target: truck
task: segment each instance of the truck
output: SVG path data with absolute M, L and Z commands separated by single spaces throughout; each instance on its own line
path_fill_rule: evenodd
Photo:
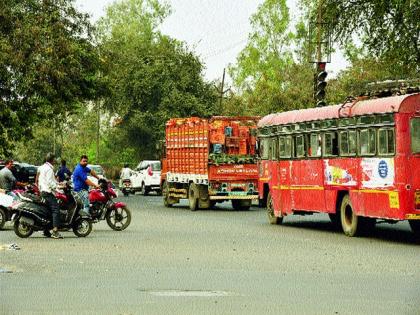
M 213 208 L 217 203 L 231 200 L 234 210 L 248 210 L 252 204 L 252 200 L 258 200 L 258 186 L 257 151 L 256 142 L 258 117 L 241 117 L 215 116 L 210 118 L 201 118 L 195 117 L 170 119 L 166 124 L 166 132 L 162 162 L 161 185 L 164 204 L 167 208 L 178 203 L 182 199 L 188 199 L 189 207 L 192 211 Z

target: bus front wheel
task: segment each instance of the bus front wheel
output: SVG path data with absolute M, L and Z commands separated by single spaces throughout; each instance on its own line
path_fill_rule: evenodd
M 269 221 L 269 223 L 273 225 L 277 224 L 277 225 L 282 223 L 283 219 L 283 216 L 276 216 L 274 211 L 274 207 L 273 200 L 271 196 L 271 193 L 269 193 L 267 199 L 267 213 Z
M 345 195 L 342 200 L 340 208 L 340 215 L 342 228 L 345 235 L 352 237 L 357 235 L 359 231 L 360 222 L 359 221 L 360 218 L 355 214 L 352 205 L 349 195 Z

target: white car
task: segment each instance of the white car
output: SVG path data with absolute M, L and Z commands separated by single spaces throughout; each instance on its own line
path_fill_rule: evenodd
M 87 167 L 92 170 L 94 170 L 98 177 L 101 179 L 101 178 L 105 178 L 105 173 L 101 165 L 94 165 L 88 164 Z M 98 179 L 90 175 L 88 175 L 88 179 L 92 181 L 93 183 L 98 184 Z
M 140 162 L 133 172 L 133 174 L 130 178 L 132 185 L 134 191 L 141 191 L 142 195 L 147 195 L 151 191 L 156 191 L 159 196 L 161 193 L 160 186 L 161 166 L 161 162 L 157 160 L 147 160 Z

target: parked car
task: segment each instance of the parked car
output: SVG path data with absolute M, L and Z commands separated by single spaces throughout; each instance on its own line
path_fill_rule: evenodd
M 12 170 L 12 172 L 18 182 L 33 184 L 35 183 L 35 181 L 37 170 L 37 166 L 31 165 L 26 163 L 16 162 L 15 160 Z M 0 170 L 5 166 L 3 161 L 0 160 Z
M 140 191 L 143 195 L 147 195 L 151 191 L 156 191 L 159 196 L 161 193 L 160 185 L 161 167 L 161 162 L 157 160 L 147 160 L 140 162 L 133 172 L 133 175 L 130 177 L 132 185 L 134 191 Z

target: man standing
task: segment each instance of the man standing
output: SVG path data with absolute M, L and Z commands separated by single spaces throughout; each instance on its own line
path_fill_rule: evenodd
M 59 206 L 56 198 L 54 192 L 57 187 L 57 182 L 55 178 L 54 173 L 53 165 L 55 161 L 55 157 L 53 153 L 48 153 L 46 157 L 46 161 L 43 165 L 39 167 L 38 172 L 38 187 L 42 197 L 47 203 L 52 213 L 53 231 L 50 235 L 48 230 L 44 231 L 44 235 L 56 239 L 61 239 L 64 237 L 58 232 L 58 228 L 60 224 L 60 215 Z
M 58 177 L 58 181 L 61 182 L 65 181 L 65 180 L 70 178 L 72 173 L 71 172 L 67 167 L 66 164 L 66 160 L 61 160 L 61 166 L 59 170 L 57 172 L 56 176 Z
M 86 155 L 82 155 L 79 164 L 75 167 L 73 177 L 74 191 L 78 194 L 81 199 L 83 204 L 83 208 L 80 212 L 80 215 L 90 217 L 89 206 L 89 198 L 88 193 L 89 185 L 96 188 L 100 187 L 87 178 L 88 174 L 90 174 L 95 178 L 99 179 L 95 171 L 87 167 L 88 162 L 88 158 Z
M 17 185 L 19 186 L 23 184 L 17 181 L 13 174 L 11 170 L 13 167 L 13 160 L 10 159 L 5 161 L 5 165 L 3 169 L 0 170 L 0 188 L 4 190 L 7 193 L 11 192 L 15 187 Z

